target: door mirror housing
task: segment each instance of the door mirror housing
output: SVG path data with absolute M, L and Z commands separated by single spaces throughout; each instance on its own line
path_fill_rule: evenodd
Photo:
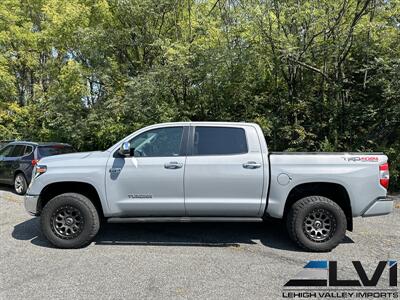
M 121 144 L 119 151 L 118 151 L 120 155 L 127 157 L 131 155 L 130 143 L 129 142 L 125 142 Z

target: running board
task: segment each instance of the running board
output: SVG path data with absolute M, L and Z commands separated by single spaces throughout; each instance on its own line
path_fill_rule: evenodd
M 263 220 L 262 218 L 240 217 L 112 217 L 107 219 L 107 223 L 147 223 L 170 222 L 181 222 L 185 223 L 198 222 L 262 222 Z

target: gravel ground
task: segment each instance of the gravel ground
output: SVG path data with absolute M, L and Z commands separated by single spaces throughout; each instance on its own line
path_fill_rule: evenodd
M 307 253 L 294 246 L 282 226 L 275 224 L 252 223 L 132 224 L 106 224 L 94 242 L 84 249 L 72 250 L 54 249 L 41 234 L 38 219 L 28 216 L 23 209 L 23 197 L 17 196 L 4 187 L 0 187 L 0 299 L 127 299 L 150 298 L 204 298 L 211 299 L 246 298 L 281 299 L 283 285 L 300 271 L 308 260 L 337 260 L 342 277 L 354 277 L 353 268 L 349 263 L 353 260 L 361 260 L 368 273 L 374 270 L 379 260 L 399 259 L 400 239 L 400 197 L 397 196 L 395 213 L 383 217 L 355 219 L 354 232 L 349 232 L 344 242 L 330 253 Z M 384 272 L 384 279 L 388 272 Z

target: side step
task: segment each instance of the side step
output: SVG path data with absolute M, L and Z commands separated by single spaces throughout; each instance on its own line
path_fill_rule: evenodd
M 195 222 L 263 222 L 263 218 L 241 217 L 112 217 L 107 219 L 107 223 L 147 223 L 178 222 L 188 223 Z

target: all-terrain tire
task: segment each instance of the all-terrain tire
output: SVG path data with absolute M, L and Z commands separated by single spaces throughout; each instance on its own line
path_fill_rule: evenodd
M 93 203 L 87 197 L 77 193 L 65 193 L 57 196 L 50 200 L 44 207 L 41 214 L 41 218 L 40 222 L 42 231 L 46 238 L 55 246 L 61 248 L 79 248 L 88 245 L 95 237 L 100 227 L 100 222 L 99 215 Z
M 344 239 L 347 227 L 347 221 L 346 216 L 340 206 L 333 201 L 325 197 L 319 196 L 310 196 L 301 199 L 294 203 L 289 212 L 286 219 L 288 232 L 291 239 L 304 249 L 314 252 L 327 252 L 333 249 Z

